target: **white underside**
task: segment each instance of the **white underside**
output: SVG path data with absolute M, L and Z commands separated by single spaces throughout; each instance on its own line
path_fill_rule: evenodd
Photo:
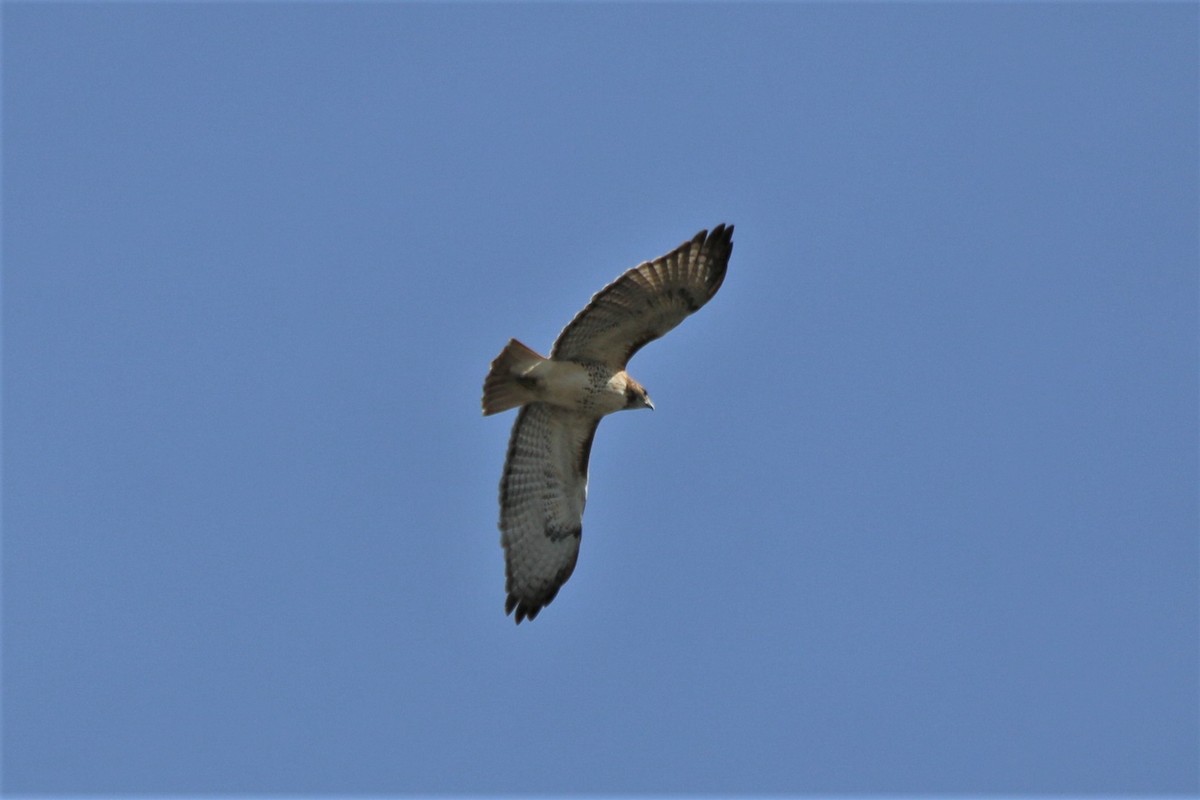
M 538 384 L 537 392 L 541 401 L 564 408 L 602 414 L 608 414 L 626 407 L 625 389 L 626 385 L 625 375 L 622 371 L 608 377 L 602 385 L 595 385 L 587 369 L 577 363 L 548 360 L 544 360 L 525 370 L 521 376 L 535 379 Z

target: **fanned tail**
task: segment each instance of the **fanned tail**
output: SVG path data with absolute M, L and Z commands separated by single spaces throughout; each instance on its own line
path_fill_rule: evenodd
M 520 406 L 538 399 L 529 381 L 523 381 L 522 377 L 532 368 L 546 359 L 517 340 L 511 339 L 499 355 L 494 359 L 484 383 L 482 405 L 484 415 L 490 415 Z

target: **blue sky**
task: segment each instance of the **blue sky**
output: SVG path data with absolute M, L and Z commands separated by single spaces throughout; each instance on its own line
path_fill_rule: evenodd
M 1198 7 L 1194 4 L 762 5 L 6 4 L 3 9 L 3 787 L 11 793 L 1119 793 L 1198 792 L 1198 498 Z M 624 270 L 722 221 L 738 226 L 727 281 L 713 303 L 631 363 L 659 410 L 607 418 L 596 438 L 579 568 L 557 599 L 530 625 L 506 619 L 495 497 L 512 416 L 481 418 L 479 392 L 488 363 L 511 336 L 543 351 L 590 295 Z

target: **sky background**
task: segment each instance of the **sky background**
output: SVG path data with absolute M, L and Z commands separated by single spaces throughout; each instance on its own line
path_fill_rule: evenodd
M 1198 8 L 1195 4 L 765 5 L 3 4 L 3 790 L 12 793 L 1047 793 L 1191 793 L 1200 791 L 1198 664 Z M 659 410 L 609 417 L 596 437 L 581 557 L 573 579 L 532 624 L 506 619 L 496 491 L 513 415 L 480 417 L 484 371 L 510 336 L 543 351 L 588 297 L 622 272 L 723 221 L 737 224 L 729 277 L 713 302 L 631 363 Z

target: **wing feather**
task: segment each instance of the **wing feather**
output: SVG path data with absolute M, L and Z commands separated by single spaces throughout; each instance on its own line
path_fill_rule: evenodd
M 541 609 L 551 602 L 572 573 L 578 556 L 586 497 L 588 458 L 599 419 L 542 403 L 532 403 L 522 408 L 513 427 L 500 489 L 502 543 L 506 554 L 507 594 L 506 613 L 516 612 L 516 622 L 535 618 Z
M 733 226 L 721 224 L 711 231 L 700 231 L 694 238 L 664 256 L 632 268 L 595 295 L 590 302 L 561 332 L 553 347 L 551 358 L 576 361 L 599 361 L 615 370 L 624 369 L 628 361 L 642 346 L 662 336 L 709 301 L 721 286 L 732 250 Z

